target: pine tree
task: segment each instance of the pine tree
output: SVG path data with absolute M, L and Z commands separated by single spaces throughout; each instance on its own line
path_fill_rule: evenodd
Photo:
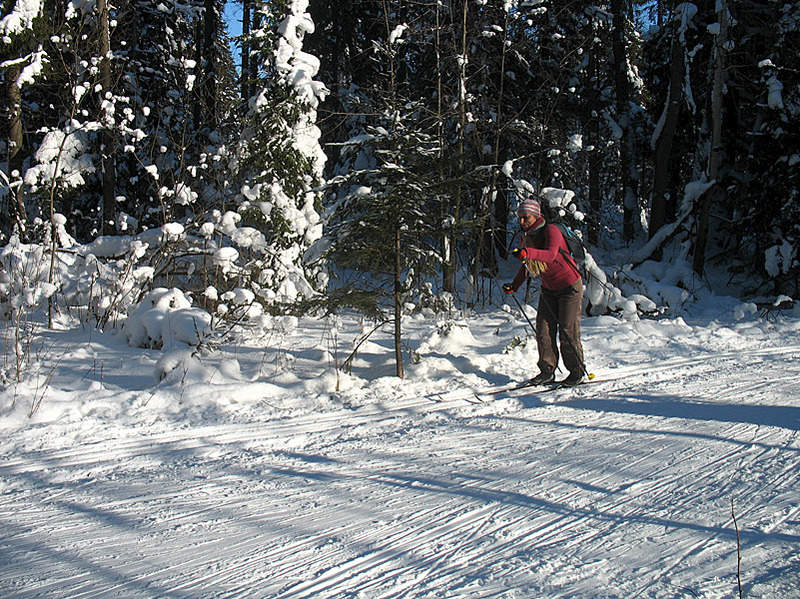
M 254 278 L 251 282 L 265 303 L 292 302 L 312 296 L 315 288 L 324 283 L 324 273 L 304 260 L 305 251 L 320 237 L 322 227 L 319 215 L 319 192 L 315 190 L 321 183 L 326 158 L 319 143 L 320 132 L 315 123 L 317 106 L 327 93 L 326 86 L 314 79 L 318 69 L 318 59 L 302 50 L 304 36 L 313 30 L 314 24 L 306 11 L 307 0 L 294 0 L 290 2 L 263 2 L 256 6 L 259 28 L 253 29 L 249 40 L 251 68 L 258 75 L 254 83 L 257 93 L 248 99 L 248 110 L 232 164 L 240 190 L 236 203 L 242 225 L 258 231 L 263 235 L 263 243 L 250 249 L 261 255 L 253 263 L 251 270 Z
M 368 311 L 378 318 L 387 309 L 394 315 L 389 319 L 395 326 L 396 374 L 403 377 L 401 320 L 407 304 L 418 300 L 426 293 L 425 284 L 441 265 L 441 256 L 433 244 L 439 231 L 438 204 L 442 196 L 437 184 L 436 173 L 429 168 L 437 160 L 438 148 L 435 137 L 418 130 L 417 121 L 424 112 L 423 107 L 405 104 L 402 112 L 386 112 L 385 126 L 368 127 L 366 133 L 345 144 L 343 156 L 352 160 L 353 168 L 334 182 L 339 191 L 326 234 L 331 247 L 329 257 L 339 268 L 350 269 L 366 276 L 346 285 L 371 298 Z
M 340 160 L 342 175 L 332 182 L 338 192 L 329 212 L 328 229 L 326 233 L 330 259 L 339 267 L 361 273 L 363 277 L 347 286 L 370 299 L 370 305 L 380 319 L 387 310 L 393 316 L 386 321 L 393 323 L 396 371 L 398 377 L 404 377 L 402 346 L 402 319 L 407 304 L 425 294 L 425 284 L 441 265 L 442 257 L 435 244 L 441 235 L 440 204 L 444 196 L 437 161 L 442 155 L 435 132 L 436 122 L 427 118 L 427 108 L 424 102 L 406 96 L 411 90 L 408 76 L 399 74 L 398 55 L 403 54 L 404 35 L 408 33 L 405 23 L 394 23 L 395 13 L 388 10 L 388 2 L 383 2 L 385 37 L 376 44 L 376 58 L 383 69 L 382 88 L 372 99 L 374 103 L 368 113 L 375 115 L 364 132 L 343 144 Z M 414 61 L 407 61 L 403 68 L 408 68 Z
M 722 116 L 724 159 L 721 170 L 726 184 L 727 198 L 725 205 L 711 207 L 720 229 L 711 258 L 722 256 L 738 272 L 749 274 L 756 272 L 761 273 L 772 291 L 796 295 L 799 291 L 800 255 L 800 160 L 797 150 L 800 144 L 800 77 L 794 64 L 800 48 L 800 2 L 794 1 L 780 4 L 728 3 L 731 14 L 727 48 L 728 65 Z
M 203 138 L 198 136 L 198 128 L 205 125 L 193 116 L 203 111 L 197 108 L 205 97 L 198 88 L 198 82 L 208 78 L 203 65 L 198 65 L 196 48 L 204 46 L 195 36 L 202 31 L 202 12 L 197 4 L 156 4 L 133 0 L 118 15 L 132 25 L 125 28 L 119 41 L 117 68 L 120 74 L 119 95 L 127 99 L 123 108 L 124 120 L 120 118 L 121 151 L 118 160 L 117 202 L 119 213 L 115 229 L 126 232 L 133 232 L 158 226 L 189 214 L 199 195 L 192 174 L 199 165 Z
M 34 132 L 29 138 L 28 167 L 23 174 L 24 181 L 23 194 L 29 218 L 50 222 L 54 214 L 59 213 L 69 217 L 80 216 L 79 222 L 72 222 L 72 234 L 90 231 L 95 234 L 100 226 L 100 132 L 104 128 L 101 121 L 105 96 L 100 81 L 99 30 L 96 26 L 98 14 L 92 9 L 81 10 L 70 4 L 63 13 L 58 5 L 45 4 L 42 32 L 47 32 L 46 41 L 47 64 L 36 84 L 25 90 L 28 107 L 38 107 L 27 114 L 28 130 Z

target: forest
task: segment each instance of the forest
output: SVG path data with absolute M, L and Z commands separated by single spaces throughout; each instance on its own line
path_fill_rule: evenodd
M 800 17 L 798 0 L 0 0 L 0 598 L 465 599 L 800 598 Z M 545 381 L 532 382 L 543 365 L 544 276 L 504 293 L 520 269 L 520 202 L 538 198 L 548 221 L 571 229 L 583 243 L 583 302 L 548 332 L 582 362 L 578 380 L 561 356 Z M 578 277 L 570 271 L 568 293 L 581 293 Z
M 100 328 L 116 325 L 152 288 L 176 288 L 220 326 L 243 326 L 265 316 L 356 308 L 378 322 L 394 323 L 399 338 L 402 312 L 478 305 L 496 293 L 499 268 L 516 240 L 514 208 L 522 197 L 541 197 L 550 220 L 562 220 L 580 232 L 592 255 L 589 278 L 599 282 L 587 308 L 595 313 L 622 311 L 633 295 L 638 310 L 657 310 L 671 300 L 643 283 L 658 272 L 673 289 L 713 286 L 712 270 L 744 296 L 797 295 L 800 269 L 800 127 L 800 2 L 702 0 L 692 3 L 657 1 L 453 0 L 242 0 L 233 11 L 241 20 L 241 34 L 230 39 L 221 0 L 4 0 L 0 20 L 0 75 L 4 100 L 0 120 L 0 302 L 4 317 L 18 325 L 42 309 L 50 322 L 67 313 Z

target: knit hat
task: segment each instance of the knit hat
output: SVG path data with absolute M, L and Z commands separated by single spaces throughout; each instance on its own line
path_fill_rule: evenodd
M 535 220 L 542 216 L 540 204 L 538 200 L 532 197 L 529 197 L 520 203 L 517 209 L 517 214 L 520 216 L 527 214 L 533 216 Z

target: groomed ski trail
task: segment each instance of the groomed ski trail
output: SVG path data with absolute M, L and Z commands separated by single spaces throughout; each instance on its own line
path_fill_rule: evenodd
M 800 598 L 800 401 L 776 403 L 774 397 L 800 400 L 798 346 L 694 359 L 680 358 L 621 371 L 617 380 L 549 393 L 548 401 L 524 394 L 475 406 L 452 397 L 434 404 L 412 390 L 398 401 L 259 422 L 234 423 L 152 433 L 118 428 L 106 438 L 85 438 L 76 426 L 71 447 L 50 447 L 46 441 L 0 460 L 0 596 L 12 598 L 99 597 L 234 598 L 546 597 L 550 599 L 661 597 L 733 598 L 736 585 L 736 534 L 730 513 L 732 500 L 742 539 L 742 566 L 746 597 Z M 736 374 L 753 367 L 760 373 L 739 385 Z

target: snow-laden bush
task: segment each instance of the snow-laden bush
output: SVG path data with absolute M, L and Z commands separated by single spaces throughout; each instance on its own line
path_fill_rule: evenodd
M 638 292 L 634 289 L 624 287 L 620 289 L 611 282 L 604 271 L 596 263 L 591 255 L 587 254 L 586 261 L 587 280 L 585 282 L 585 299 L 592 314 L 603 314 L 611 312 L 619 314 L 629 320 L 635 320 L 640 315 L 651 315 L 657 313 L 660 306 L 665 306 L 663 302 L 659 304 L 650 297 L 659 297 L 651 295 L 652 290 L 648 289 Z M 679 305 L 683 305 L 684 298 Z
M 285 305 L 314 297 L 317 293 L 303 265 L 301 244 L 288 244 L 286 248 L 267 239 L 264 233 L 250 224 L 270 222 L 271 207 L 261 202 L 244 202 L 237 211 L 212 211 L 208 219 L 194 232 L 189 230 L 188 235 L 195 234 L 195 249 L 203 254 L 203 260 L 195 260 L 194 273 L 205 272 L 221 294 L 238 289 L 246 289 L 254 294 L 254 300 L 266 307 Z M 186 239 L 191 246 L 192 240 Z
M 45 246 L 21 243 L 18 237 L 13 235 L 8 245 L 0 249 L 0 320 L 6 321 L 0 329 L 2 344 L 5 351 L 4 359 L 0 365 L 0 384 L 11 380 L 20 381 L 36 363 L 32 345 L 36 325 L 33 315 L 39 306 L 45 303 L 55 292 L 55 285 L 48 282 L 50 261 Z
M 126 316 L 129 308 L 137 301 L 145 289 L 151 285 L 154 270 L 151 266 L 139 264 L 146 254 L 148 245 L 140 241 L 128 239 L 122 240 L 125 246 L 123 257 L 108 259 L 90 252 L 84 253 L 65 254 L 61 259 L 63 265 L 60 283 L 59 303 L 73 311 L 77 311 L 82 319 L 100 328 L 116 323 Z
M 0 314 L 6 319 L 18 319 L 21 314 L 34 311 L 56 292 L 56 285 L 49 282 L 50 259 L 49 250 L 46 246 L 35 244 L 23 244 L 15 234 L 6 246 L 0 249 Z
M 56 231 L 59 240 L 54 256 L 48 226 L 42 243 L 22 244 L 18 236 L 12 236 L 7 245 L 0 249 L 0 316 L 9 319 L 18 318 L 22 312 L 30 314 L 45 309 L 48 300 L 53 300 L 54 309 L 68 312 L 74 317 L 100 327 L 126 315 L 128 307 L 138 300 L 143 288 L 149 285 L 154 270 L 150 267 L 139 265 L 149 245 L 133 238 L 102 238 L 90 246 L 80 246 L 65 232 L 63 216 L 55 215 Z M 106 258 L 104 254 L 118 253 L 120 257 Z
M 211 333 L 211 316 L 206 311 L 193 307 L 190 299 L 179 289 L 156 288 L 149 292 L 128 317 L 123 326 L 123 331 L 130 345 L 135 347 L 163 349 L 174 349 L 178 343 L 198 347 Z
M 59 242 L 54 258 L 47 234 L 41 244 L 22 244 L 16 235 L 0 251 L 0 317 L 8 318 L 46 310 L 50 298 L 55 311 L 102 329 L 122 322 L 151 287 L 175 287 L 198 300 L 199 306 L 214 314 L 215 319 L 229 330 L 236 328 L 261 329 L 270 327 L 267 312 L 280 313 L 284 306 L 317 294 L 292 258 L 280 259 L 268 269 L 262 259 L 266 247 L 258 241 L 264 237 L 248 227 L 240 227 L 235 213 L 216 213 L 199 227 L 172 223 L 132 236 L 101 236 L 88 244 L 80 245 L 64 233 L 59 232 Z M 282 280 L 276 290 L 269 287 L 278 279 Z M 279 278 L 274 272 L 283 267 L 283 273 Z M 57 233 L 64 225 L 58 224 Z
M 691 266 L 684 262 L 677 262 L 670 264 L 652 261 L 647 261 L 635 268 L 626 267 L 617 274 L 617 278 L 621 287 L 629 294 L 643 294 L 650 298 L 659 306 L 665 310 L 673 312 L 680 311 L 693 296 L 689 289 L 695 280 Z

